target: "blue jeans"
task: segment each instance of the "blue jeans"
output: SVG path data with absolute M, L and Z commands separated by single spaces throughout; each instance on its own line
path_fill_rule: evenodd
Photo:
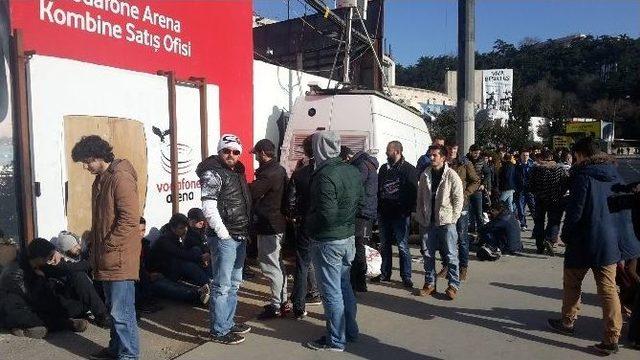
M 425 284 L 435 286 L 436 277 L 435 258 L 436 249 L 440 252 L 442 258 L 447 265 L 449 285 L 457 289 L 460 288 L 457 232 L 455 223 L 441 226 L 431 226 L 427 228 L 422 228 L 422 249 L 424 261 L 425 279 Z
M 473 232 L 478 231 L 483 225 L 483 209 L 482 207 L 483 195 L 481 191 L 477 191 L 470 195 L 469 200 L 469 224 Z
M 110 340 L 108 348 L 111 353 L 116 355 L 118 360 L 133 359 L 138 359 L 139 355 L 139 347 L 138 328 L 136 320 L 135 299 L 135 290 L 134 281 L 128 280 L 124 281 L 102 281 L 102 284 L 105 297 L 105 303 L 113 319 L 113 323 L 110 330 Z
M 507 204 L 509 210 L 513 213 L 515 212 L 514 199 L 514 194 L 515 190 L 506 190 L 501 192 L 499 200 Z
M 515 194 L 516 198 L 517 215 L 521 226 L 526 226 L 527 224 L 526 216 L 525 211 L 525 205 L 529 207 L 529 210 L 533 217 L 535 217 L 535 202 L 533 194 L 529 192 L 518 192 Z
M 184 280 L 194 285 L 198 286 L 202 286 L 209 283 L 210 279 L 206 272 L 204 267 L 197 263 L 185 260 L 179 259 L 173 259 L 171 266 L 170 276 L 171 280 L 177 281 Z
M 344 349 L 347 341 L 355 341 L 359 333 L 356 317 L 357 309 L 355 296 L 350 281 L 350 274 L 351 264 L 355 256 L 355 239 L 353 236 L 346 239 L 327 241 L 313 240 L 311 250 L 312 259 L 325 312 L 327 333 L 327 344 Z
M 239 241 L 232 239 L 222 240 L 215 236 L 208 238 L 211 254 L 212 273 L 213 277 L 211 289 L 210 312 L 211 319 L 210 326 L 211 334 L 215 336 L 222 336 L 227 335 L 235 324 L 234 319 L 236 311 L 238 297 L 237 293 L 242 281 L 242 274 L 246 253 L 246 241 Z
M 459 264 L 460 268 L 461 267 L 467 268 L 469 260 L 469 239 L 468 232 L 469 220 L 468 205 L 463 210 L 459 219 L 456 224 L 456 229 L 458 237 Z
M 396 243 L 398 247 L 400 266 L 400 273 L 402 280 L 411 280 L 411 257 L 408 244 L 410 217 L 400 217 L 396 218 L 381 218 L 379 222 L 380 246 L 380 251 L 382 259 L 381 274 L 381 278 L 390 279 L 392 272 L 392 244 Z

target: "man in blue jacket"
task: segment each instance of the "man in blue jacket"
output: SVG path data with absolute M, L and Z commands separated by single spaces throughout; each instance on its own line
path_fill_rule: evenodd
M 605 355 L 617 352 L 622 325 L 621 305 L 616 286 L 616 264 L 622 260 L 629 260 L 640 256 L 640 244 L 635 237 L 632 225 L 630 209 L 613 212 L 609 208 L 607 200 L 612 194 L 612 186 L 621 182 L 614 159 L 600 152 L 595 142 L 589 138 L 583 138 L 576 143 L 574 149 L 577 161 L 571 172 L 571 180 L 570 195 L 564 225 L 561 236 L 566 245 L 563 278 L 563 292 L 562 319 L 548 319 L 550 327 L 559 333 L 570 335 L 574 334 L 574 325 L 579 311 L 582 281 L 590 268 L 593 272 L 599 295 L 602 301 L 605 328 L 603 341 L 594 346 L 595 350 Z
M 534 166 L 534 162 L 530 157 L 530 150 L 524 149 L 521 153 L 515 169 L 516 185 L 515 201 L 516 205 L 518 219 L 520 222 L 521 228 L 523 231 L 528 229 L 525 212 L 525 205 L 529 207 L 529 210 L 533 216 L 535 209 L 535 205 L 534 196 L 529 189 L 529 181 L 530 173 Z

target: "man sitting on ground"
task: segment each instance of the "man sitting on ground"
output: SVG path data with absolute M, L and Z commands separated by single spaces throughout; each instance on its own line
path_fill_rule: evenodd
M 208 253 L 210 251 L 206 240 L 207 220 L 201 208 L 191 208 L 187 214 L 189 226 L 185 237 L 184 244 L 187 249 L 198 248 L 204 253 Z
M 175 282 L 183 280 L 197 286 L 203 286 L 209 283 L 210 279 L 206 271 L 210 258 L 210 253 L 204 253 L 198 248 L 187 248 L 182 240 L 186 235 L 189 222 L 187 218 L 184 214 L 177 213 L 172 216 L 168 224 L 164 225 L 161 229 L 162 235 L 156 241 L 152 247 L 150 259 L 152 269 L 160 272 L 164 276 Z
M 520 227 L 519 223 L 515 216 L 508 208 L 504 202 L 499 202 L 489 207 L 489 214 L 490 222 L 481 228 L 480 235 L 481 246 L 487 245 L 494 249 L 498 249 L 505 254 L 514 255 L 523 250 L 522 247 Z
M 51 242 L 55 247 L 58 252 L 61 253 L 66 261 L 75 262 L 80 261 L 81 257 L 81 248 L 82 250 L 81 242 L 79 238 L 76 234 L 66 231 L 61 231 L 58 236 L 53 238 Z

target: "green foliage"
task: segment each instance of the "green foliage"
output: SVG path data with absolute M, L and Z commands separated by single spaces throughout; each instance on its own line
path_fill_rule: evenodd
M 561 120 L 571 117 L 587 117 L 616 122 L 617 137 L 640 138 L 640 51 L 640 39 L 632 39 L 625 35 L 614 37 L 610 36 L 590 37 L 570 41 L 539 41 L 535 39 L 525 39 L 517 46 L 498 39 L 490 52 L 476 54 L 476 69 L 514 68 L 514 98 L 512 106 L 512 118 L 519 125 L 506 127 L 522 133 L 523 126 L 531 116 L 543 116 L 552 120 L 543 131 L 548 136 L 563 132 Z M 445 55 L 436 57 L 421 57 L 415 65 L 398 67 L 397 81 L 399 85 L 411 86 L 443 91 L 446 70 L 457 70 L 456 56 Z M 478 132 L 478 142 L 484 141 Z

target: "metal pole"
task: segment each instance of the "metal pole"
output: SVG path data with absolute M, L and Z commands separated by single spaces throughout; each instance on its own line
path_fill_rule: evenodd
M 475 112 L 474 105 L 476 88 L 475 90 L 475 0 L 458 0 L 458 60 L 457 83 L 457 96 L 458 140 L 459 146 L 463 149 L 462 154 L 466 154 L 470 147 L 475 141 Z
M 353 12 L 353 8 L 349 8 L 347 15 L 346 28 L 345 54 L 343 60 L 343 83 L 348 84 L 350 81 L 349 77 L 350 65 L 350 54 L 352 39 L 352 28 Z
M 168 104 L 169 116 L 170 146 L 171 183 L 172 214 L 175 214 L 179 212 L 178 168 L 177 125 L 176 100 L 176 82 L 175 73 L 172 71 L 167 72 L 168 92 L 169 101 Z

